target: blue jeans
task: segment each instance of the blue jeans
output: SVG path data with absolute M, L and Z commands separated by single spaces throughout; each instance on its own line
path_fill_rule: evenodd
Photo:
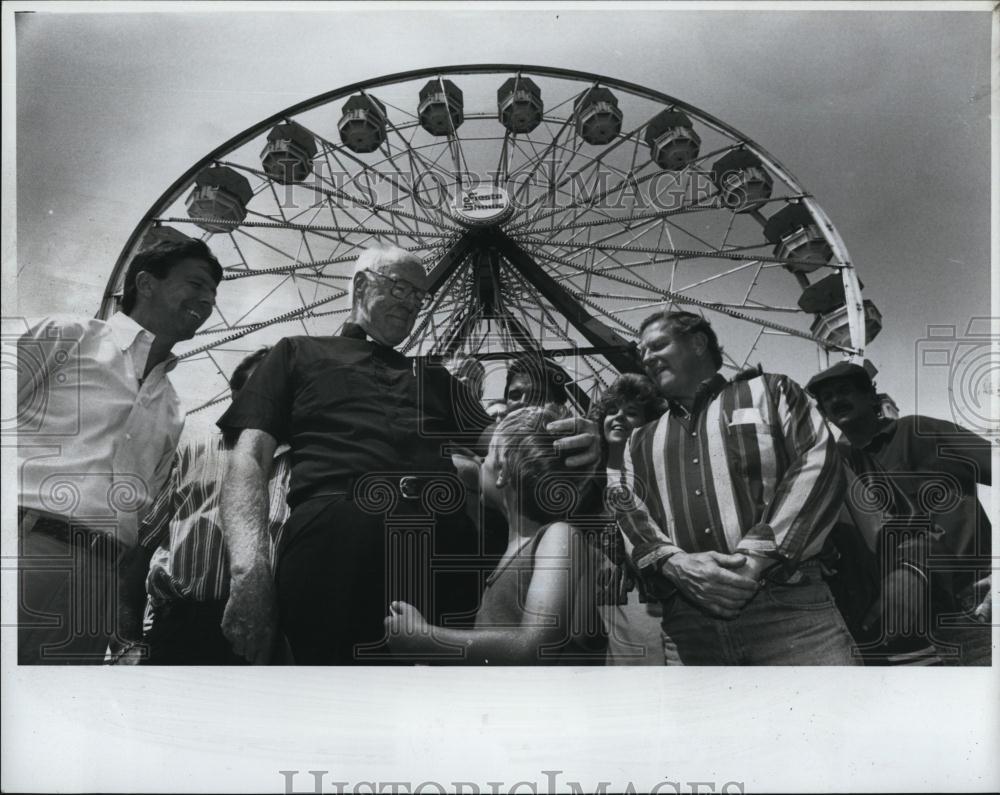
M 801 579 L 792 584 L 766 583 L 736 619 L 720 619 L 708 615 L 677 594 L 664 602 L 663 633 L 666 665 L 860 665 L 853 640 L 826 584 L 821 577 L 818 563 L 810 561 L 799 567 Z

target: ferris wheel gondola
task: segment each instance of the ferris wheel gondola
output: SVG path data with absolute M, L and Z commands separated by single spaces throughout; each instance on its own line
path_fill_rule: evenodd
M 245 353 L 289 334 L 334 334 L 348 314 L 352 263 L 365 246 L 391 242 L 419 255 L 427 267 L 430 298 L 404 347 L 412 355 L 444 357 L 460 351 L 490 363 L 526 350 L 537 350 L 564 368 L 581 403 L 635 363 L 633 344 L 641 318 L 657 307 L 673 305 L 709 314 L 726 342 L 725 366 L 731 369 L 811 349 L 860 361 L 882 320 L 872 302 L 863 300 L 857 271 L 838 232 L 817 202 L 773 156 L 734 128 L 689 104 L 655 90 L 612 78 L 562 69 L 521 65 L 478 65 L 434 68 L 381 77 L 328 92 L 275 114 L 216 148 L 176 180 L 151 207 L 128 240 L 111 275 L 99 315 L 115 311 L 126 267 L 139 250 L 157 240 L 185 235 L 204 237 L 225 267 L 216 310 L 194 340 L 178 350 L 190 389 L 190 409 L 219 402 L 227 395 L 226 376 Z

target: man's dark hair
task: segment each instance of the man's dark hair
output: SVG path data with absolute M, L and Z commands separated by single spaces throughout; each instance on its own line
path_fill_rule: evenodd
M 265 346 L 244 358 L 237 366 L 234 370 L 229 380 L 230 389 L 234 393 L 242 389 L 251 375 L 253 370 L 259 363 L 270 351 L 270 347 Z
M 720 369 L 723 363 L 722 350 L 715 332 L 708 321 L 703 317 L 693 313 L 682 311 L 660 310 L 645 318 L 639 328 L 640 337 L 648 327 L 655 323 L 664 323 L 672 335 L 684 337 L 689 337 L 697 332 L 705 335 L 714 366 L 716 370 Z
M 511 383 L 517 376 L 525 376 L 532 384 L 537 392 L 532 404 L 541 405 L 549 403 L 566 404 L 568 397 L 565 384 L 568 380 L 567 374 L 555 363 L 538 354 L 524 353 L 513 358 L 508 365 L 504 395 L 506 401 Z
M 210 274 L 217 286 L 222 281 L 222 267 L 204 240 L 190 239 L 182 242 L 170 241 L 160 242 L 142 251 L 133 258 L 128 267 L 124 281 L 121 309 L 126 315 L 130 315 L 134 308 L 137 297 L 136 276 L 144 271 L 159 279 L 165 278 L 173 266 L 186 259 L 195 259 L 206 263 Z

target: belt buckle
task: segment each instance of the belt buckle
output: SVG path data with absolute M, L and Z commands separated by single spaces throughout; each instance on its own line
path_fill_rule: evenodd
M 400 492 L 403 498 L 408 499 L 418 499 L 420 496 L 420 482 L 418 477 L 414 476 L 404 476 L 399 479 L 398 486 Z

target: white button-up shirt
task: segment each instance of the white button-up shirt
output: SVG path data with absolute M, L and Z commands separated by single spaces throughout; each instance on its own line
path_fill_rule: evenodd
M 154 335 L 120 312 L 107 320 L 55 315 L 33 323 L 17 343 L 19 506 L 60 516 L 114 535 L 129 548 L 136 543 L 138 524 L 166 481 L 183 425 L 184 414 L 167 373 L 178 363 L 171 355 L 142 379 Z

